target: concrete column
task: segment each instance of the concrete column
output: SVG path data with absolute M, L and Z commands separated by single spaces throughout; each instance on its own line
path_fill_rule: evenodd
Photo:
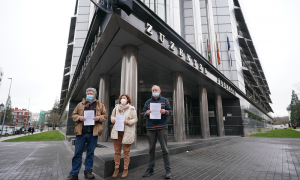
M 180 16 L 180 4 L 179 0 L 170 0 L 170 19 L 169 17 L 170 21 L 170 25 L 172 28 L 173 29 L 180 35 L 181 35 L 181 31 Z
M 201 18 L 200 9 L 200 5 L 199 0 L 192 0 L 193 8 L 193 14 L 194 26 L 195 42 L 195 47 L 198 52 L 202 55 L 203 55 L 203 48 L 202 31 Z
M 216 112 L 217 126 L 218 132 L 218 136 L 222 137 L 225 136 L 224 126 L 223 117 L 222 100 L 221 95 L 219 94 L 215 94 L 215 102 Z
M 212 64 L 216 67 L 218 67 L 216 63 L 217 63 L 215 53 L 216 55 L 216 51 L 215 47 L 216 45 L 215 34 L 214 24 L 213 13 L 212 4 L 211 0 L 206 0 L 206 7 L 208 26 L 209 42 L 211 53 Z
M 199 102 L 200 112 L 201 130 L 201 136 L 203 139 L 210 138 L 210 130 L 209 123 L 208 108 L 207 91 L 205 87 L 199 86 Z
M 110 121 L 109 105 L 110 97 L 110 75 L 106 74 L 101 74 L 103 75 L 100 75 L 99 89 L 99 93 L 98 100 L 103 103 L 106 109 L 108 117 L 107 121 L 104 121 L 103 124 L 103 130 L 102 134 L 98 140 L 100 142 L 107 142 L 108 140 L 109 133 L 108 130 L 108 121 Z
M 122 47 L 123 54 L 122 59 L 121 73 L 121 77 L 120 94 L 124 94 L 122 93 L 128 94 L 131 98 L 132 103 L 130 104 L 133 106 L 137 109 L 137 98 L 138 78 L 138 68 L 137 63 L 138 49 L 136 46 L 132 45 L 126 45 Z M 136 145 L 137 138 L 137 134 L 135 131 L 135 138 L 136 138 L 135 142 L 132 146 L 132 148 L 136 148 L 137 144 Z
M 183 82 L 182 73 L 180 72 L 173 72 L 172 75 L 173 95 L 173 115 L 174 141 L 177 142 L 181 142 L 186 140 L 185 131 L 184 103 L 184 97 Z

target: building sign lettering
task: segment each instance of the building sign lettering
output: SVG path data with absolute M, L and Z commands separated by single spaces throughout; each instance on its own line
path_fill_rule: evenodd
M 146 23 L 146 33 L 150 35 L 152 35 L 152 26 L 148 23 Z
M 159 42 L 161 43 L 165 42 L 164 41 L 165 34 L 164 36 L 163 34 L 159 32 Z
M 186 54 L 186 61 L 189 62 L 190 62 L 191 58 L 189 54 Z
M 190 63 L 191 61 L 193 64 L 192 66 L 196 68 L 198 64 L 198 69 L 201 73 L 202 71 L 204 72 L 202 73 L 207 74 L 207 70 L 205 67 L 203 71 L 203 68 L 202 64 L 198 63 L 196 59 L 193 60 L 189 54 L 186 54 L 186 62 Z M 146 24 L 146 31 L 145 29 L 146 34 L 150 35 L 150 36 L 152 35 L 152 31 L 153 27 L 151 24 L 147 23 Z M 160 32 L 158 32 L 158 42 L 160 43 L 164 43 L 165 37 L 165 35 Z M 175 45 L 173 41 L 169 41 L 169 50 L 174 51 L 175 49 Z M 178 47 L 178 55 L 179 57 L 183 57 L 183 51 L 182 49 Z
M 198 71 L 203 72 L 206 76 L 207 72 L 207 69 L 200 64 L 196 59 L 192 59 L 190 55 L 187 52 L 186 54 L 185 61 L 189 63 L 189 65 L 191 61 L 192 62 L 192 66 L 196 69 L 198 64 Z M 218 84 L 225 89 L 230 92 L 234 94 L 235 96 L 235 91 L 228 85 L 224 82 L 219 79 L 221 78 L 217 78 L 217 84 Z M 151 24 L 147 23 L 146 24 L 146 28 L 145 32 L 150 36 L 152 35 L 152 31 L 153 27 Z M 165 37 L 165 35 L 160 32 L 158 32 L 158 42 L 160 43 L 164 43 Z M 171 51 L 174 51 L 175 49 L 175 45 L 173 41 L 169 41 L 169 48 L 167 48 Z M 183 48 L 182 50 L 179 46 L 178 48 L 178 54 L 176 54 L 180 57 L 183 57 Z
M 178 55 L 179 57 L 183 57 L 183 50 L 180 48 L 178 48 Z
M 221 81 L 219 77 L 217 80 L 217 84 L 219 84 L 219 85 L 227 90 L 235 95 L 236 93 L 233 88 L 232 88 L 224 82 L 222 80 Z
M 198 60 L 194 59 L 193 66 L 196 67 L 197 61 Z
M 174 51 L 174 42 L 170 41 L 169 44 L 170 45 L 169 48 L 171 51 Z

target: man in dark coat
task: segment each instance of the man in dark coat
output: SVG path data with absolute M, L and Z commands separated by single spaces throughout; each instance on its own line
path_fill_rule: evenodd
M 28 130 L 28 136 L 31 131 L 31 127 L 29 127 Z M 25 134 L 26 134 L 26 133 L 25 132 Z
M 149 153 L 150 157 L 149 161 L 148 168 L 143 175 L 143 177 L 147 177 L 153 174 L 154 174 L 155 158 L 155 153 L 157 139 L 160 143 L 160 145 L 162 150 L 164 163 L 166 172 L 165 175 L 165 179 L 170 179 L 171 177 L 171 168 L 169 158 L 169 153 L 167 145 L 168 122 L 167 117 L 171 116 L 172 114 L 172 110 L 169 102 L 167 98 L 161 97 L 161 90 L 159 86 L 155 85 L 152 88 L 152 95 L 151 99 L 147 100 L 144 106 L 143 111 L 143 115 L 145 119 L 147 119 L 146 125 L 149 147 Z M 160 109 L 161 118 L 159 119 L 151 119 L 150 116 L 151 111 L 150 108 L 150 104 L 152 103 L 156 103 L 161 104 L 161 111 Z

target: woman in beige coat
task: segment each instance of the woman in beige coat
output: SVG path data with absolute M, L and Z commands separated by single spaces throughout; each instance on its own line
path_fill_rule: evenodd
M 128 173 L 128 168 L 130 160 L 130 148 L 133 143 L 134 143 L 135 139 L 135 134 L 136 128 L 135 124 L 137 123 L 137 116 L 136 112 L 135 107 L 130 105 L 131 104 L 131 100 L 130 96 L 126 94 L 123 94 L 119 96 L 118 104 L 115 107 L 112 113 L 111 118 L 111 122 L 114 123 L 116 122 L 115 116 L 118 115 L 125 116 L 124 125 L 124 131 L 116 131 L 114 126 L 111 132 L 111 138 L 113 141 L 115 153 L 114 159 L 115 163 L 115 169 L 114 173 L 112 177 L 115 178 L 118 176 L 119 170 L 120 161 L 122 146 L 123 145 L 124 166 L 124 170 L 122 175 L 122 179 L 123 178 L 127 177 Z

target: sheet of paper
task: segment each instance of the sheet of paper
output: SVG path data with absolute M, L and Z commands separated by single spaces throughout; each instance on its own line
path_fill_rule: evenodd
M 161 104 L 159 103 L 150 103 L 150 108 L 151 112 L 150 115 L 150 119 L 161 119 L 161 114 L 160 112 L 161 108 Z
M 84 122 L 84 126 L 93 125 L 95 124 L 95 121 L 92 119 L 95 117 L 94 110 L 85 110 L 84 112 L 84 116 L 86 119 Z
M 120 115 L 116 115 L 115 120 L 116 118 L 115 126 L 115 130 L 118 131 L 124 131 L 124 126 L 125 116 Z

